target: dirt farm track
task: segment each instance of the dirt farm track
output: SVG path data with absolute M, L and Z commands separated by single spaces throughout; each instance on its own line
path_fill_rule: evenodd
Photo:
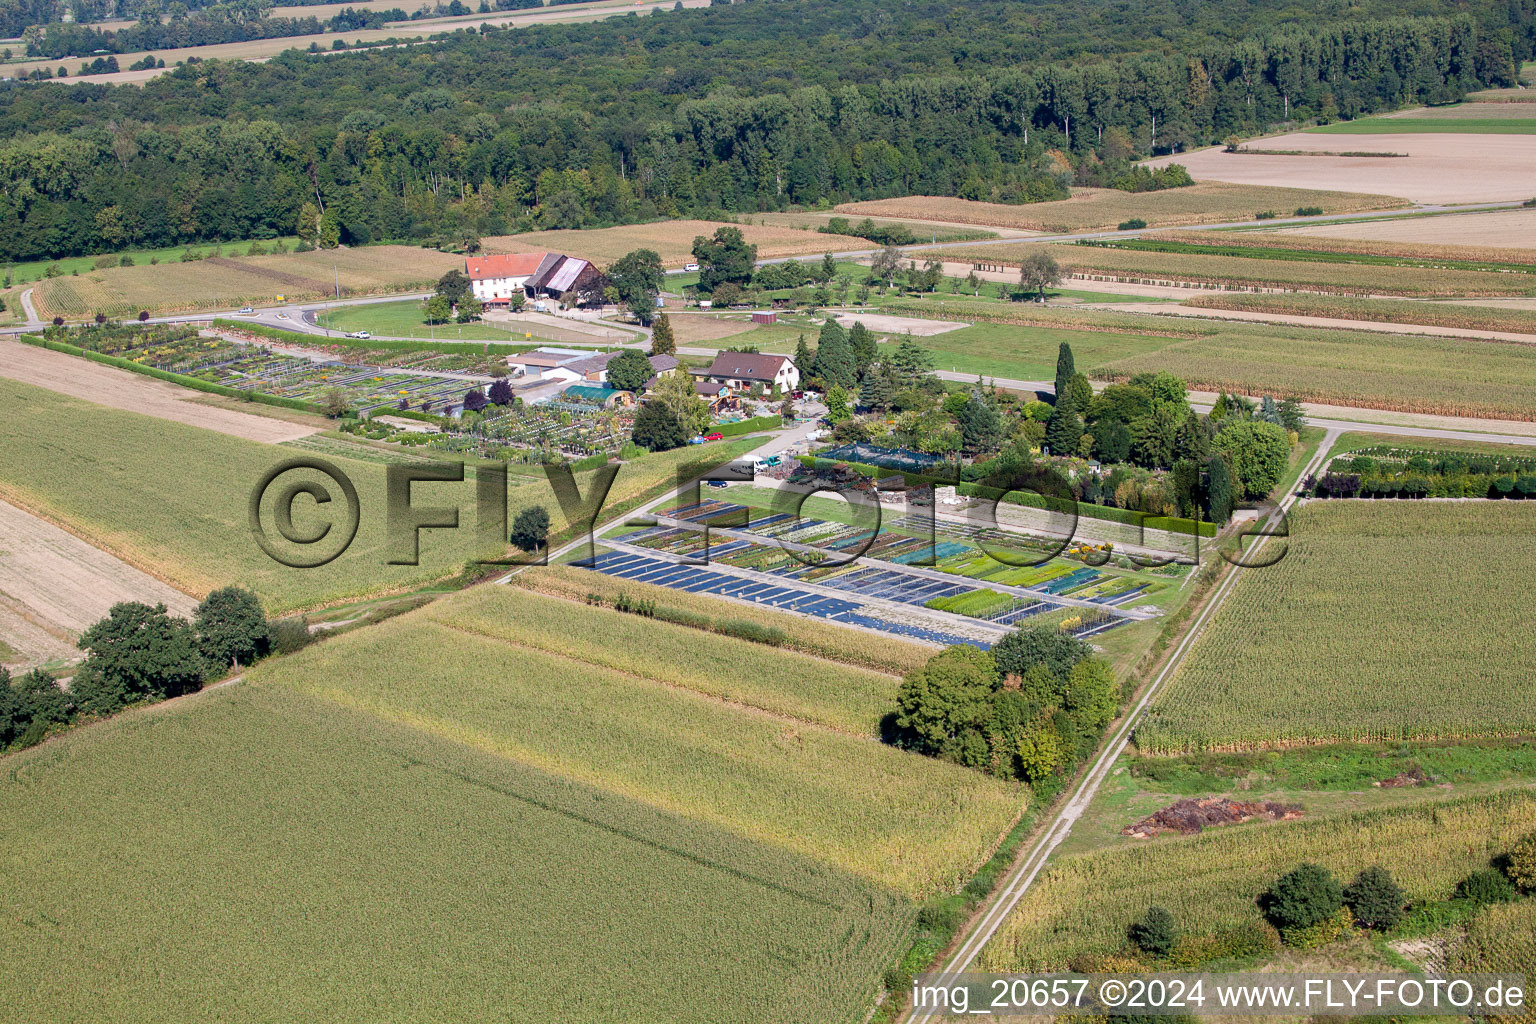
M 260 442 L 277 443 L 314 434 L 316 428 L 278 418 L 245 412 L 219 404 L 224 399 L 200 394 L 172 384 L 63 353 L 46 350 L 7 339 L 0 339 L 0 375 L 109 407 L 137 412 Z

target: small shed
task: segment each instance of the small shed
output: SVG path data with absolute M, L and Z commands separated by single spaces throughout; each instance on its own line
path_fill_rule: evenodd
M 753 312 L 751 315 L 752 322 L 758 324 L 774 324 L 777 320 L 777 313 L 773 311 L 760 312 Z

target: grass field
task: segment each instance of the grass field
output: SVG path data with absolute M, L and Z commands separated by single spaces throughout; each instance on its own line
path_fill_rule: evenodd
M 667 656 L 693 644 L 706 651 L 713 638 L 686 627 L 641 620 L 613 610 L 594 611 L 597 629 L 635 637 L 635 644 L 602 652 L 606 631 L 587 641 L 548 640 L 569 653 L 557 654 L 523 643 L 518 613 L 554 600 L 509 588 L 483 587 L 314 648 L 251 674 L 256 684 L 273 683 L 346 707 L 711 825 L 784 851 L 807 856 L 913 898 L 951 890 L 977 869 L 1020 808 L 1025 795 L 1018 787 L 957 766 L 914 755 L 792 715 L 727 701 L 690 678 L 702 665 L 671 665 Z M 718 687 L 752 688 L 759 704 L 806 705 L 806 682 L 790 683 L 786 676 L 804 671 L 805 657 L 756 644 L 748 649 L 758 669 L 735 668 L 737 678 Z M 546 621 L 567 611 L 559 601 L 539 616 Z
M 250 1020 L 542 1022 L 693 1019 L 729 1022 L 854 1020 L 865 1011 L 910 927 L 912 906 L 895 894 L 805 857 L 657 807 L 299 692 L 282 683 L 304 667 L 270 666 L 262 686 L 238 685 L 118 718 L 6 758 L 0 781 L 0 833 L 8 865 L 0 880 L 0 981 L 9 1021 L 109 1020 L 129 1024 Z M 453 695 L 488 675 L 481 663 L 440 692 Z M 321 646 L 359 647 L 351 636 Z
M 1391 196 L 1266 186 L 1233 185 L 1221 182 L 1201 182 L 1189 187 L 1146 193 L 1130 193 L 1112 189 L 1074 189 L 1071 200 L 1021 205 L 994 204 L 945 197 L 917 196 L 839 204 L 833 213 L 856 218 L 863 216 L 937 220 L 974 225 L 1037 230 L 1053 233 L 1115 228 L 1122 222 L 1138 217 L 1154 227 L 1253 219 L 1256 213 L 1269 209 L 1288 211 L 1304 206 L 1316 206 L 1333 213 L 1401 207 L 1405 202 Z
M 481 551 L 475 540 L 474 481 L 417 485 L 413 499 L 416 505 L 458 505 L 461 528 L 421 532 L 420 566 L 386 565 L 395 550 L 388 542 L 384 512 L 384 466 L 336 458 L 336 465 L 356 484 L 361 512 L 356 538 L 343 555 L 324 567 L 293 570 L 271 559 L 251 539 L 246 505 L 261 476 L 296 452 L 98 405 L 0 378 L 0 401 L 10 413 L 0 423 L 0 496 L 47 516 L 88 541 L 194 595 L 232 582 L 253 588 L 274 611 L 288 610 L 409 587 L 451 574 Z M 619 470 L 603 514 L 615 516 L 649 490 L 673 481 L 677 466 L 699 459 L 726 459 L 759 443 L 751 438 L 647 457 Z M 538 477 L 516 477 L 508 498 L 509 517 L 532 503 L 547 506 L 557 532 L 565 523 L 546 481 Z M 305 497 L 295 504 L 295 523 L 305 530 L 327 521 Z M 275 539 L 269 506 L 264 521 Z
M 227 257 L 90 271 L 81 274 L 47 279 L 34 286 L 33 299 L 41 318 L 84 319 L 98 313 L 126 319 L 143 310 L 156 314 L 274 304 L 281 295 L 285 301 L 310 301 L 334 295 L 339 284 L 341 296 L 430 288 L 444 271 L 463 265 L 462 257 L 411 246 L 383 245 L 231 259 Z
M 367 331 L 379 338 L 408 338 L 424 340 L 486 340 L 503 343 L 532 344 L 565 344 L 565 342 L 541 336 L 537 328 L 543 325 L 529 324 L 525 330 L 506 323 L 481 321 L 469 324 L 448 323 L 436 325 L 427 325 L 423 304 L 418 300 L 411 300 L 338 307 L 320 314 L 317 318 L 321 326 L 344 332 Z M 588 335 L 590 341 L 595 342 L 601 339 Z
M 1516 837 L 1536 826 L 1536 795 L 1527 789 L 1496 796 L 1450 801 L 1440 800 L 1319 820 L 1245 826 L 1064 857 L 1050 865 L 982 953 L 976 969 L 986 971 L 1062 969 L 1077 955 L 1113 952 L 1125 943 L 1125 928 L 1154 903 L 1170 910 L 1181 930 L 1203 934 L 1259 921 L 1257 898 L 1280 875 L 1304 861 L 1319 862 L 1347 880 L 1362 868 L 1377 864 L 1387 868 L 1412 901 L 1449 898 L 1457 881 L 1506 850 Z
M 748 243 L 758 246 L 758 259 L 794 256 L 820 255 L 837 250 L 869 248 L 869 244 L 861 240 L 780 226 L 695 220 L 678 220 L 586 230 L 550 230 L 515 235 L 487 237 L 481 241 L 486 251 L 492 253 L 523 252 L 550 250 L 585 258 L 605 268 L 632 250 L 644 248 L 656 251 L 666 266 L 677 267 L 692 261 L 691 249 L 694 237 L 712 235 L 717 228 L 727 226 L 739 228 Z
M 1167 337 L 984 323 L 978 323 L 969 327 L 921 339 L 921 344 L 934 354 L 936 369 L 1036 381 L 1052 380 L 1061 342 L 1072 345 L 1075 360 L 1084 368 L 1111 365 L 1120 360 L 1141 356 L 1151 357 L 1177 340 Z M 1160 322 L 1148 319 L 1148 326 L 1160 326 Z M 894 349 L 898 338 L 885 344 Z
M 1156 283 L 1169 281 L 1224 288 L 1268 288 L 1336 294 L 1379 294 L 1424 297 L 1536 295 L 1536 275 L 1470 270 L 1448 270 L 1425 266 L 1387 266 L 1319 260 L 1271 259 L 1189 252 L 1161 252 L 1101 245 L 1062 245 L 1046 247 L 1066 272 L 1116 279 Z M 1041 248 L 1039 243 L 1001 242 L 949 250 L 952 258 L 1018 265 L 1025 257 Z
M 1536 519 L 1523 503 L 1428 503 L 1339 501 L 1313 503 L 1291 517 L 1287 556 L 1274 566 L 1251 570 L 1241 579 L 1229 605 L 1200 638 L 1134 735 L 1138 748 L 1151 753 L 1241 749 L 1301 743 L 1519 735 L 1536 728 L 1536 706 L 1529 700 L 1529 681 L 1536 672 L 1536 648 L 1525 625 L 1525 610 L 1500 581 L 1524 578 L 1536 569 Z
M 65 276 L 77 271 L 83 274 L 97 269 L 97 262 L 130 257 L 135 265 L 146 264 L 153 258 L 163 264 L 177 262 L 183 253 L 189 250 L 200 256 L 219 255 L 225 257 L 245 257 L 254 244 L 269 249 L 278 242 L 291 249 L 298 240 L 293 237 L 279 239 L 216 243 L 197 243 L 184 246 L 155 249 L 128 249 L 110 254 L 62 258 L 57 260 L 42 260 L 22 262 L 8 265 L 7 269 L 16 285 L 42 280 L 48 267 L 57 265 Z
M 1185 301 L 1184 305 L 1205 308 L 1320 317 L 1382 323 L 1395 323 L 1466 330 L 1481 330 L 1536 334 L 1536 311 L 1462 305 L 1451 303 L 1311 295 L 1265 295 L 1246 293 L 1231 293 L 1198 297 Z
M 1403 113 L 1336 122 L 1309 129 L 1314 134 L 1356 135 L 1422 133 L 1490 134 L 1536 134 L 1536 114 L 1528 114 L 1520 107 L 1498 103 L 1468 103 L 1407 111 Z

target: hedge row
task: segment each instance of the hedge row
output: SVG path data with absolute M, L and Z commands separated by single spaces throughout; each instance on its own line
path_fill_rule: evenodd
M 20 335 L 18 339 L 24 343 L 77 356 L 132 372 L 159 379 L 202 392 L 220 395 L 265 405 L 324 415 L 323 410 L 317 405 L 299 400 L 279 397 L 248 390 L 242 390 L 141 364 L 119 357 L 96 352 L 34 335 Z
M 877 478 L 899 475 L 904 476 L 909 486 L 927 483 L 937 486 L 956 486 L 957 494 L 963 496 L 999 499 L 1005 503 L 1070 514 L 1075 510 L 1077 517 L 1095 519 L 1191 536 L 1196 532 L 1197 524 L 1192 520 L 1149 516 L 1144 512 L 1043 496 L 1028 492 L 1004 491 L 969 482 L 955 483 L 954 479 L 936 477 L 859 463 L 822 459 L 811 456 L 802 456 L 798 459 L 809 468 L 831 464 L 843 465 L 863 474 Z M 1218 533 L 1216 523 L 1198 522 L 1198 533 L 1202 537 L 1214 537 Z

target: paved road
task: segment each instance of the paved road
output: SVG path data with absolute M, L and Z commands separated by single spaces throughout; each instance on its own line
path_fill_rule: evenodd
M 1141 717 L 1232 591 L 1245 569 L 1235 566 L 1221 582 L 1161 670 L 1147 686 L 1132 709 L 1125 714 L 1078 785 L 1047 828 L 1043 830 L 1019 865 L 1012 871 L 987 908 L 974 921 L 957 949 L 941 970 L 946 979 L 967 970 L 1033 884 L 1050 857 L 1085 812 L 1119 756 L 1124 751 Z M 1316 471 L 1336 438 L 1336 432 L 1330 431 L 1301 475 Z M 934 1019 L 935 1011 L 908 1010 L 908 1024 L 927 1024 Z M 1285 496 L 1278 507 L 1282 513 L 1290 509 L 1296 500 L 1295 493 Z M 1261 536 L 1249 552 L 1250 558 L 1259 554 L 1269 539 Z

